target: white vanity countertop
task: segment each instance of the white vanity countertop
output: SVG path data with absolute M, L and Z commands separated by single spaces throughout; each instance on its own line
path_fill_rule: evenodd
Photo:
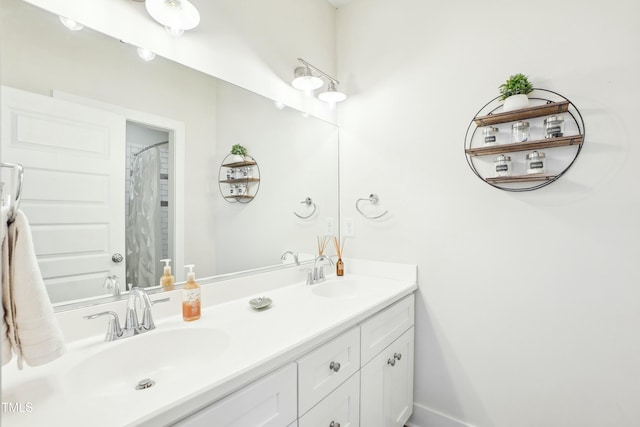
M 287 363 L 365 319 L 381 309 L 416 290 L 415 266 L 409 266 L 409 272 L 396 279 L 350 274 L 334 280 L 357 281 L 359 286 L 358 295 L 328 298 L 313 293 L 314 286 L 308 286 L 301 282 L 203 308 L 201 320 L 185 323 L 180 315 L 156 319 L 157 330 L 115 342 L 103 342 L 103 334 L 69 343 L 66 356 L 46 365 L 17 371 L 14 360 L 2 369 L 2 402 L 21 403 L 24 412 L 2 412 L 2 425 L 21 426 L 61 425 L 76 426 L 89 424 L 93 427 L 104 426 L 146 425 L 151 426 L 168 425 Z M 98 382 L 89 393 L 86 388 L 73 389 L 68 378 L 77 377 L 77 364 L 93 357 L 110 346 L 124 345 L 148 334 L 158 334 L 177 329 L 189 329 L 212 328 L 227 336 L 226 346 L 199 370 L 195 371 L 187 364 L 168 366 L 165 372 L 142 373 L 114 392 L 113 387 L 102 387 Z M 272 307 L 256 312 L 247 302 L 255 296 L 267 296 L 273 300 Z M 147 377 L 157 380 L 155 386 L 145 390 L 134 390 L 136 382 Z M 195 360 L 198 350 L 196 346 L 193 350 Z M 173 342 L 165 342 L 168 350 Z M 86 383 L 91 385 L 91 378 L 86 378 Z M 119 367 L 105 366 L 105 370 Z

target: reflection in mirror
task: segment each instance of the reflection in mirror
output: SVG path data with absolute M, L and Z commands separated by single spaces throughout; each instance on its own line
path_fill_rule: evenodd
M 23 120 L 17 141 L 2 137 L 2 161 L 26 163 L 36 158 L 35 164 L 25 166 L 25 182 L 22 209 L 30 220 L 38 259 L 52 301 L 63 310 L 72 300 L 90 304 L 107 301 L 113 290 L 104 288 L 106 278 L 115 274 L 123 291 L 127 280 L 141 286 L 157 286 L 162 269 L 161 258 L 173 258 L 173 271 L 178 281 L 184 280 L 183 264 L 195 264 L 198 277 L 235 274 L 242 271 L 280 266 L 282 253 L 287 250 L 313 256 L 316 236 L 335 232 L 328 225 L 338 223 L 338 132 L 336 126 L 292 110 L 275 108 L 273 101 L 160 57 L 148 63 L 138 57 L 136 48 L 86 28 L 72 33 L 60 24 L 59 18 L 19 0 L 0 0 L 3 12 L 0 30 L 1 84 L 55 104 L 51 116 L 59 116 L 58 104 L 72 109 L 71 116 L 80 121 L 99 115 L 104 120 L 74 131 L 61 130 L 61 120 L 44 132 L 52 137 L 44 145 L 28 141 L 34 135 L 43 136 L 43 129 L 32 129 L 33 120 Z M 228 204 L 219 190 L 218 176 L 220 165 L 234 144 L 242 144 L 260 164 L 261 179 L 259 195 L 250 204 Z M 84 177 L 78 180 L 78 169 L 58 174 L 42 187 L 43 173 L 66 161 L 79 167 Z M 306 220 L 294 216 L 307 196 L 317 204 L 317 212 Z M 152 180 L 137 175 L 141 165 L 150 166 Z M 146 205 L 152 213 L 132 214 L 133 205 Z M 26 155 L 25 146 L 43 148 L 37 156 Z M 78 202 L 84 198 L 92 205 L 78 210 Z M 3 129 L 8 109 L 3 95 Z M 161 162 L 165 147 L 167 160 L 165 173 Z M 93 160 L 78 160 L 81 151 Z M 153 253 L 134 252 L 136 247 L 148 249 Z M 123 256 L 123 262 L 114 262 L 116 253 Z M 88 219 L 84 225 L 71 216 Z M 84 243 L 82 251 L 70 243 Z M 52 208 L 50 198 L 62 205 Z M 97 138 L 89 144 L 86 135 Z M 99 172 L 93 162 L 106 169 Z
M 125 260 L 126 270 L 126 283 L 153 285 L 162 273 L 161 259 L 175 258 L 173 249 L 169 243 L 169 222 L 174 210 L 168 209 L 174 205 L 169 188 L 169 133 L 163 130 L 158 130 L 127 121 L 126 134 L 125 192 L 125 214 L 126 256 Z

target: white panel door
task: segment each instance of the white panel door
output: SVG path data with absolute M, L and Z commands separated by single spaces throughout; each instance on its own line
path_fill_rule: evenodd
M 1 153 L 3 161 L 22 164 L 24 168 L 24 180 L 21 209 L 26 215 L 31 225 L 36 255 L 49 295 L 53 302 L 84 298 L 104 294 L 103 284 L 107 275 L 116 274 L 122 285 L 125 280 L 125 262 L 115 263 L 111 256 L 118 253 L 125 255 L 124 173 L 125 151 L 125 117 L 116 114 L 45 96 L 2 86 L 1 95 Z

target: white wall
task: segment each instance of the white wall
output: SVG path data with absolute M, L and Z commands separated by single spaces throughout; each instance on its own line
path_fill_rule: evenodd
M 356 238 L 347 244 L 346 256 L 418 263 L 420 291 L 417 304 L 415 400 L 418 408 L 413 420 L 424 427 L 455 426 L 454 418 L 480 427 L 640 426 L 640 269 L 640 193 L 637 189 L 640 146 L 637 141 L 639 87 L 633 84 L 640 70 L 640 4 L 635 0 L 621 0 L 613 4 L 601 1 L 467 2 L 356 0 L 338 10 L 338 76 L 350 97 L 340 109 L 342 217 L 355 217 Z M 586 144 L 576 163 L 559 181 L 532 193 L 510 193 L 494 189 L 474 176 L 464 160 L 464 135 L 470 120 L 483 104 L 498 95 L 497 86 L 517 71 L 530 75 L 535 86 L 556 91 L 570 98 L 582 112 L 586 125 Z M 382 221 L 362 220 L 352 205 L 355 199 L 376 191 L 390 215 Z

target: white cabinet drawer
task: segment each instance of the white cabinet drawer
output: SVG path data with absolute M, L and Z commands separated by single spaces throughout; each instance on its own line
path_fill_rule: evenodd
M 200 411 L 175 425 L 181 427 L 272 427 L 281 427 L 294 423 L 297 417 L 296 398 L 297 389 L 296 378 L 296 363 L 292 363 L 268 375 Z
M 357 372 L 306 414 L 299 419 L 298 427 L 329 427 L 333 421 L 335 427 L 359 427 L 359 404 L 360 372 Z
M 299 408 L 299 415 L 304 414 L 319 401 L 342 383 L 360 368 L 360 327 L 355 327 L 327 343 L 298 360 Z
M 401 335 L 414 324 L 415 302 L 414 294 L 411 294 L 368 320 L 361 324 L 361 357 L 363 366 L 381 351 Z

